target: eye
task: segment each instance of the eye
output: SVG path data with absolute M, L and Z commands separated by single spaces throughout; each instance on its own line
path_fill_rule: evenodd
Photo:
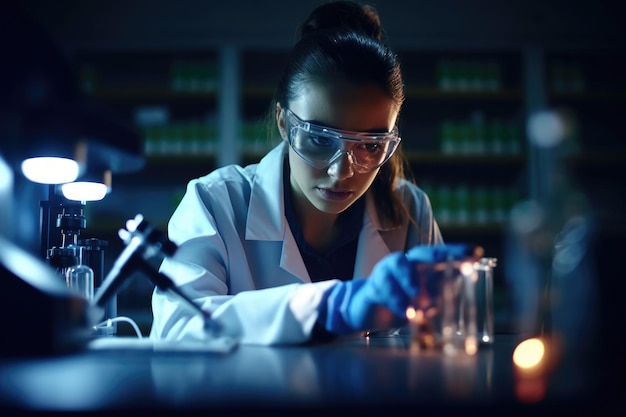
M 334 139 L 314 134 L 310 134 L 308 135 L 310 143 L 311 141 L 315 146 L 325 147 L 334 146 Z
M 379 153 L 383 151 L 383 147 L 381 144 L 377 143 L 367 142 L 369 143 L 364 143 L 359 145 L 359 148 L 364 151 L 371 154 L 375 154 Z

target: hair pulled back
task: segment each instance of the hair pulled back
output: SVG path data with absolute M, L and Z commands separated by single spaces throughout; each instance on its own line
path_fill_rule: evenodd
M 396 54 L 384 43 L 385 35 L 378 13 L 372 6 L 359 4 L 349 1 L 333 1 L 319 6 L 311 12 L 297 31 L 297 41 L 289 56 L 275 95 L 271 111 L 279 104 L 283 108 L 288 108 L 290 102 L 298 98 L 310 85 L 331 83 L 337 81 L 346 81 L 354 85 L 375 85 L 393 100 L 399 111 L 404 101 L 404 84 L 399 61 Z M 405 177 L 405 162 L 400 146 L 391 159 L 381 167 L 372 185 L 372 189 L 379 214 L 394 224 L 399 224 L 408 211 L 401 202 L 394 190 L 397 179 Z

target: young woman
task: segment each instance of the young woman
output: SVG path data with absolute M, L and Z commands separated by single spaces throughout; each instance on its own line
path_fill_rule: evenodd
M 268 344 L 301 343 L 360 331 L 391 328 L 405 324 L 405 310 L 417 292 L 416 273 L 404 252 L 417 245 L 441 247 L 443 240 L 426 194 L 406 177 L 397 123 L 404 97 L 402 74 L 397 56 L 383 43 L 383 31 L 375 9 L 350 2 L 334 1 L 318 7 L 306 18 L 278 86 L 272 110 L 282 141 L 256 164 L 225 166 L 189 183 L 184 197 L 167 225 L 169 238 L 180 247 L 173 258 L 164 260 L 160 271 L 173 278 L 177 285 L 215 318 L 225 331 L 245 343 Z M 156 289 L 152 301 L 154 318 L 150 337 L 171 339 L 204 338 L 203 321 L 179 301 Z M 421 251 L 423 260 L 428 261 L 431 254 Z

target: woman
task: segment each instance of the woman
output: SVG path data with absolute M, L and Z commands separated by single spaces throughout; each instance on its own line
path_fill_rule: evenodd
M 190 180 L 185 195 L 169 221 L 168 236 L 179 248 L 174 257 L 163 262 L 161 272 L 173 278 L 177 285 L 214 317 L 226 332 L 246 343 L 267 344 L 300 343 L 366 330 L 394 328 L 405 323 L 405 310 L 416 293 L 416 276 L 404 253 L 415 245 L 437 245 L 443 242 L 427 196 L 404 176 L 397 121 L 404 98 L 402 74 L 396 55 L 382 43 L 383 30 L 374 8 L 337 0 L 315 8 L 300 28 L 300 38 L 292 51 L 277 90 L 272 109 L 282 141 L 256 165 L 222 167 L 201 178 Z M 154 318 L 150 337 L 174 339 L 203 336 L 202 320 L 170 296 L 156 289 L 152 301 Z

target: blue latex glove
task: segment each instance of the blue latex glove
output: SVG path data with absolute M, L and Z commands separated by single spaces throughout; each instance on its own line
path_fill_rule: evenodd
M 419 278 L 416 265 L 420 263 L 433 263 L 445 261 L 451 257 L 465 256 L 467 245 L 454 245 L 420 246 L 411 249 L 408 253 L 396 252 L 389 254 L 377 263 L 368 278 L 356 278 L 350 281 L 340 282 L 327 293 L 326 298 L 321 304 L 318 322 L 328 331 L 340 335 L 359 331 L 387 329 L 407 325 L 406 310 L 418 293 L 418 282 Z

